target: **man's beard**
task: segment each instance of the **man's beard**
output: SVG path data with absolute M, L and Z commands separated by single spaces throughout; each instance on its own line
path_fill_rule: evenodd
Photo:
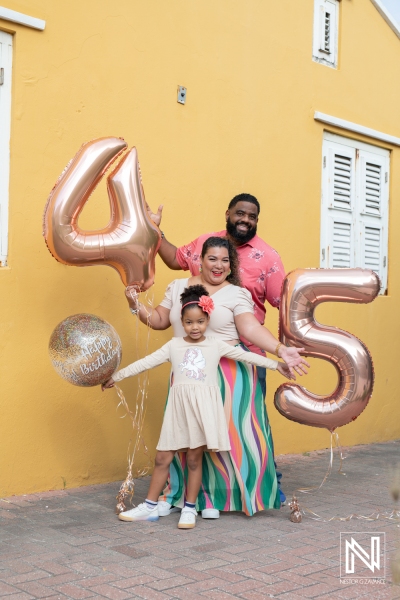
M 237 230 L 237 225 L 242 224 L 239 220 L 235 225 L 228 219 L 226 223 L 226 229 L 228 234 L 235 240 L 241 244 L 244 244 L 250 241 L 256 234 L 257 230 L 257 226 L 249 228 L 247 232 L 241 232 Z

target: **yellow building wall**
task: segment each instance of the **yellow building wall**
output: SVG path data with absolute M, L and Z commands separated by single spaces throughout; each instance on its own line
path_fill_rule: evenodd
M 179 246 L 201 233 L 223 228 L 227 201 L 243 190 L 257 195 L 262 205 L 258 233 L 280 252 L 286 268 L 319 267 L 322 138 L 324 126 L 313 119 L 315 109 L 400 137 L 400 42 L 368 0 L 342 1 L 340 7 L 339 66 L 337 70 L 312 62 L 313 1 L 274 0 L 164 1 L 115 0 L 55 2 L 51 0 L 3 0 L 7 7 L 46 20 L 46 30 L 41 32 L 0 20 L 0 28 L 15 34 L 12 100 L 9 267 L 0 269 L 0 496 L 123 479 L 130 432 L 129 420 L 119 418 L 116 393 L 71 386 L 56 375 L 49 362 L 47 344 L 54 326 L 67 316 L 82 312 L 94 313 L 112 323 L 123 340 L 123 366 L 145 351 L 146 327 L 137 328 L 124 297 L 124 288 L 116 272 L 108 267 L 77 268 L 62 266 L 51 257 L 42 238 L 42 212 L 48 195 L 59 174 L 84 141 L 103 136 L 121 136 L 138 148 L 147 200 L 153 208 L 165 203 L 162 227 L 169 239 Z M 317 311 L 320 321 L 347 329 L 366 342 L 374 358 L 377 385 L 369 405 L 357 421 L 339 430 L 342 444 L 349 445 L 394 439 L 400 436 L 400 406 L 395 375 L 399 356 L 398 316 L 400 291 L 399 236 L 400 148 L 378 144 L 391 150 L 388 295 L 367 306 L 326 304 Z M 273 392 L 282 380 L 277 374 L 268 375 L 268 407 L 277 454 L 308 451 L 329 446 L 329 432 L 292 423 L 278 414 L 273 405 Z M 153 452 L 157 440 L 167 388 L 168 367 L 151 372 L 144 437 Z M 98 186 L 80 221 L 85 228 L 101 227 L 109 220 L 105 184 Z M 330 392 L 336 383 L 333 367 L 313 359 L 311 374 L 302 382 L 314 392 Z M 158 258 L 156 284 L 150 292 L 158 303 L 168 282 L 185 274 L 170 271 Z M 171 332 L 150 332 L 151 352 L 169 339 Z M 137 381 L 129 380 L 122 385 L 132 407 L 136 397 Z M 177 84 L 188 87 L 186 106 L 176 102 Z M 277 332 L 277 311 L 269 306 L 267 324 Z M 350 134 L 352 138 L 374 141 Z M 141 453 L 137 465 L 145 461 Z

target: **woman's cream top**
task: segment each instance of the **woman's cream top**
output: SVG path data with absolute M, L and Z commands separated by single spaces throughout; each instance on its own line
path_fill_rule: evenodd
M 207 336 L 214 337 L 226 341 L 239 340 L 239 335 L 235 326 L 234 317 L 243 313 L 250 313 L 254 314 L 254 305 L 249 291 L 243 288 L 230 284 L 221 288 L 211 296 L 214 302 L 214 309 L 211 314 L 210 322 L 207 328 Z M 170 321 L 173 328 L 174 337 L 184 337 L 186 334 L 181 323 L 181 307 L 180 296 L 183 291 L 188 285 L 189 278 L 183 279 L 176 279 L 167 287 L 165 296 L 160 305 L 170 310 Z

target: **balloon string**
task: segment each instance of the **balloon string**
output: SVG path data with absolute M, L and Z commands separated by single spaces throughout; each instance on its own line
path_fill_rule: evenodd
M 355 519 L 355 520 L 374 521 L 382 519 L 391 520 L 396 522 L 400 522 L 400 510 L 396 510 L 380 512 L 376 511 L 367 516 L 353 513 L 345 517 L 340 517 L 336 516 L 325 519 L 307 507 L 301 506 L 293 494 L 293 500 L 289 505 L 293 512 L 298 510 L 302 515 L 307 516 L 313 520 L 326 523 L 334 521 L 346 522 Z M 328 467 L 327 471 L 322 481 L 319 486 L 314 486 L 306 488 L 297 488 L 294 493 L 298 492 L 306 494 L 310 494 L 311 492 L 320 490 L 326 482 L 330 475 L 333 467 L 334 449 L 333 445 L 334 443 L 339 453 L 340 461 L 338 473 L 342 475 L 347 475 L 342 471 L 343 463 L 345 457 L 340 442 L 338 433 L 331 431 L 330 455 Z
M 340 463 L 338 473 L 342 475 L 347 475 L 342 471 L 343 461 L 347 457 L 343 456 L 343 451 L 340 444 L 338 434 L 335 432 L 331 432 L 330 447 L 330 457 L 327 471 L 322 481 L 319 486 L 315 486 L 304 488 L 300 488 L 296 489 L 294 493 L 299 492 L 306 494 L 321 489 L 331 474 L 333 466 L 333 460 L 334 456 L 333 449 L 334 451 L 333 444 L 334 441 L 337 449 L 338 449 L 340 458 Z
M 133 302 L 137 302 L 137 309 L 130 309 L 133 315 L 138 315 L 141 307 L 146 311 L 146 316 L 147 326 L 151 328 L 151 323 L 150 321 L 152 313 L 148 311 L 146 305 L 142 304 L 138 301 L 139 292 L 139 288 L 133 289 L 136 286 L 132 286 L 128 288 L 129 294 Z M 150 297 L 148 297 L 148 290 L 145 295 L 146 300 L 151 309 L 153 305 L 153 295 Z
M 124 413 L 120 418 L 124 418 L 128 417 L 131 421 L 133 433 L 133 443 L 131 438 L 129 442 L 127 454 L 128 467 L 126 477 L 121 486 L 116 498 L 117 500 L 116 510 L 117 514 L 126 510 L 126 502 L 132 503 L 134 492 L 134 478 L 142 477 L 146 475 L 153 466 L 153 460 L 143 435 L 143 430 L 146 411 L 145 406 L 148 394 L 148 373 L 147 371 L 138 377 L 138 384 L 134 409 L 130 409 L 123 392 L 119 386 L 114 386 L 119 399 L 117 410 L 123 407 Z M 145 465 L 133 471 L 136 456 L 139 450 L 142 446 L 143 453 L 147 458 Z M 150 331 L 149 320 L 147 317 L 147 325 L 144 354 L 147 355 L 150 341 Z M 136 348 L 139 347 L 140 332 L 139 325 L 139 318 L 135 319 Z M 153 303 L 153 294 L 149 298 L 146 292 L 145 299 L 151 307 Z M 134 311 L 136 315 L 138 311 Z
M 354 513 L 345 517 L 341 517 L 335 516 L 328 519 L 324 519 L 319 515 L 306 507 L 300 509 L 303 515 L 307 513 L 314 516 L 308 517 L 314 520 L 327 523 L 332 521 L 336 521 L 345 522 L 355 519 L 356 520 L 375 521 L 383 519 L 390 520 L 400 523 L 400 510 L 393 509 L 391 512 L 387 511 L 381 513 L 376 511 L 370 515 L 365 516 L 360 514 Z

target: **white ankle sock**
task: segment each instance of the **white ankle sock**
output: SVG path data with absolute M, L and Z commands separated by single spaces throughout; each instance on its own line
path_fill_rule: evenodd
M 149 510 L 154 510 L 157 506 L 158 503 L 150 500 L 148 499 L 146 499 L 145 502 L 146 505 Z

